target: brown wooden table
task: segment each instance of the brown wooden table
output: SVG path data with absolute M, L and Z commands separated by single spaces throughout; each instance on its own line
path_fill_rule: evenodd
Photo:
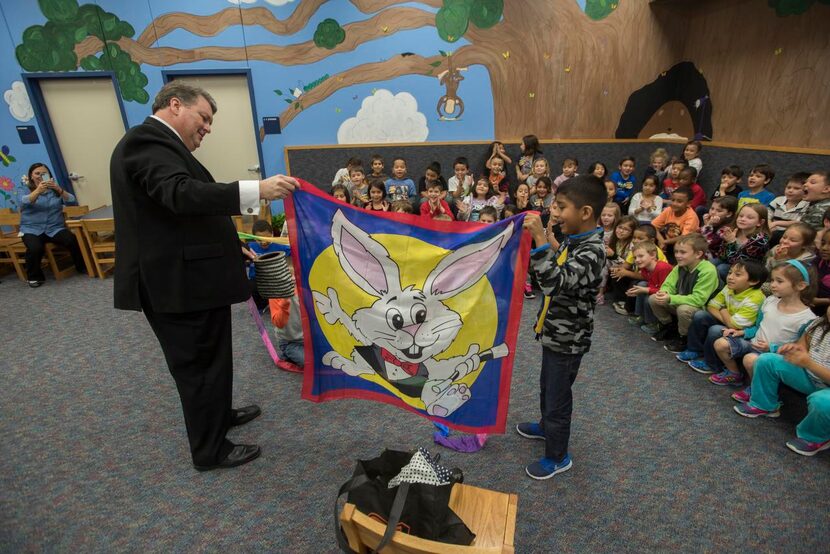
M 112 206 L 103 206 L 90 211 L 80 216 L 66 219 L 66 226 L 75 236 L 82 254 L 87 271 L 88 277 L 94 278 L 99 277 L 91 258 L 90 250 L 84 235 L 81 221 L 85 219 L 113 219 L 113 210 Z

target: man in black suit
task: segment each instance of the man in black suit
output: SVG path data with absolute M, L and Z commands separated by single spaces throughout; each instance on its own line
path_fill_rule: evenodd
M 206 91 L 176 80 L 162 87 L 154 101 L 152 116 L 126 133 L 112 153 L 110 172 L 118 258 L 115 270 L 114 308 L 143 311 L 160 344 L 180 395 L 194 467 L 201 471 L 244 464 L 260 456 L 259 445 L 233 444 L 224 437 L 230 427 L 246 423 L 262 413 L 256 405 L 235 410 L 231 407 L 233 372 L 231 318 L 230 304 L 245 301 L 250 295 L 241 245 L 230 215 L 258 213 L 260 199 L 272 200 L 286 197 L 298 185 L 294 179 L 279 175 L 264 180 L 217 183 L 192 154 L 209 131 L 218 106 Z

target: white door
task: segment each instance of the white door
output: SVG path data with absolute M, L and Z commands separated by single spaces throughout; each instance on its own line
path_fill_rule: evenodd
M 58 79 L 41 79 L 39 83 L 48 113 L 67 171 L 80 177 L 72 182 L 79 205 L 88 205 L 91 209 L 112 204 L 109 177 L 109 164 L 112 151 L 126 131 L 115 88 L 110 78 L 62 78 Z
M 217 182 L 230 182 L 247 179 L 260 179 L 258 150 L 257 146 L 258 134 L 254 127 L 248 80 L 245 75 L 211 75 L 197 76 L 187 75 L 174 78 L 203 88 L 216 100 L 218 110 L 215 115 L 210 134 L 205 137 L 194 155 L 210 172 Z

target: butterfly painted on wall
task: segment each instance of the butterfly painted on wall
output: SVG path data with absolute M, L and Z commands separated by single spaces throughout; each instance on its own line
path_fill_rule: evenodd
M 10 150 L 7 145 L 3 145 L 0 149 L 0 162 L 2 162 L 3 166 L 7 167 L 11 165 L 11 163 L 15 162 L 16 158 L 10 155 Z

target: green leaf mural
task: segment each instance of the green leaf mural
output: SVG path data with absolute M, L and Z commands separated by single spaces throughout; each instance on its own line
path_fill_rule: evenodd
M 592 20 L 599 20 L 603 19 L 613 12 L 613 11 L 621 0 L 586 0 L 585 7 L 585 12 Z
M 315 31 L 313 38 L 315 45 L 321 48 L 332 49 L 345 40 L 345 31 L 335 19 L 327 18 L 319 23 Z
M 136 62 L 114 42 L 124 37 L 132 37 L 136 32 L 130 23 L 121 20 L 114 14 L 105 11 L 95 4 L 78 4 L 77 0 L 38 0 L 38 5 L 47 20 L 44 25 L 33 25 L 23 31 L 21 43 L 16 46 L 15 53 L 17 60 L 26 71 L 73 71 L 79 67 L 87 71 L 114 70 L 124 100 L 145 103 L 149 102 L 149 95 L 144 88 L 149 81 Z M 106 43 L 104 51 L 100 56 L 87 56 L 79 61 L 74 50 L 75 46 L 91 35 Z
M 491 27 L 500 21 L 503 13 L 504 0 L 444 0 L 444 4 L 436 14 L 435 22 L 437 31 L 442 40 L 449 42 L 457 42 L 466 32 L 470 23 L 479 28 L 484 29 Z
M 777 15 L 781 17 L 792 15 L 798 15 L 805 12 L 817 1 L 822 4 L 830 5 L 830 0 L 768 0 L 768 4 L 770 7 L 775 9 Z

